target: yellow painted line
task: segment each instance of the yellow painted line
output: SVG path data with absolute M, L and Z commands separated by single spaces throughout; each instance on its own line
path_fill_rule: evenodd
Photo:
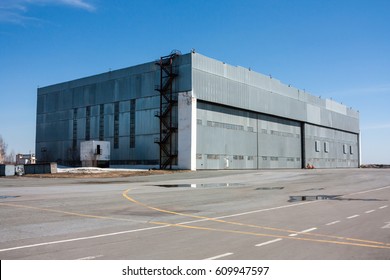
M 0 203 L 0 206 L 5 206 L 21 208 L 31 209 L 48 212 L 64 214 L 81 217 L 87 218 L 102 219 L 110 220 L 127 221 L 141 222 L 143 221 L 130 220 L 132 219 L 117 218 L 106 216 L 102 216 L 86 214 L 79 213 L 52 209 L 37 207 L 33 206 L 23 205 L 11 203 Z
M 208 217 L 189 214 L 172 211 L 154 207 L 139 201 L 128 195 L 128 192 L 132 189 L 128 189 L 122 193 L 123 197 L 132 202 L 136 204 L 159 212 L 188 217 L 201 220 L 207 221 L 211 221 L 228 224 L 248 227 L 262 229 L 266 230 L 283 232 L 304 235 L 330 238 L 357 242 L 371 244 L 375 244 L 381 247 L 390 249 L 390 244 L 382 242 L 367 240 L 346 237 L 327 235 L 315 233 L 310 233 L 308 232 L 304 233 L 297 231 L 286 229 L 275 228 L 271 227 L 267 227 L 250 224 L 228 221 L 216 218 L 212 218 Z M 260 235 L 262 236 L 277 237 L 281 237 L 268 234 Z M 337 244 L 344 244 L 344 242 L 338 243 L 338 241 L 330 241 L 329 243 L 333 242 Z M 184 223 L 180 223 L 176 225 L 184 226 Z M 350 244 L 356 244 L 354 243 L 347 243 Z M 283 238 L 287 238 L 284 235 Z M 303 238 L 298 240 L 304 240 Z M 313 240 L 312 238 L 307 240 Z
M 189 229 L 204 230 L 209 231 L 230 233 L 246 235 L 266 237 L 271 237 L 283 239 L 287 239 L 305 241 L 334 244 L 354 246 L 363 247 L 375 248 L 386 249 L 390 249 L 390 246 L 385 246 L 375 245 L 360 243 L 345 242 L 330 240 L 314 239 L 298 237 L 291 237 L 287 236 L 279 235 L 266 234 L 234 230 L 220 229 L 204 227 L 184 225 L 182 224 L 173 224 L 162 222 L 150 222 L 157 225 L 164 225 L 173 227 L 177 227 Z

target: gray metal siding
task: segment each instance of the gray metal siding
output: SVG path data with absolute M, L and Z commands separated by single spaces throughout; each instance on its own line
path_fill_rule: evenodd
M 320 98 L 284 84 L 274 78 L 257 73 L 242 67 L 235 67 L 195 53 L 176 57 L 173 67 L 178 76 L 173 83 L 173 92 L 191 92 L 197 100 L 197 126 L 196 161 L 198 169 L 217 169 L 230 168 L 241 169 L 264 168 L 299 168 L 308 162 L 316 167 L 357 167 L 359 155 L 358 141 L 359 125 L 359 113 L 337 102 Z M 111 159 L 115 164 L 150 165 L 159 164 L 159 147 L 154 140 L 159 137 L 159 120 L 155 116 L 159 110 L 160 102 L 160 95 L 155 89 L 160 81 L 160 68 L 153 62 L 50 86 L 39 89 L 37 99 L 37 118 L 36 151 L 38 160 L 64 163 L 75 162 L 79 160 L 77 151 L 71 150 L 75 139 L 78 148 L 81 141 L 87 140 L 87 129 L 91 140 L 98 140 L 102 119 L 104 124 L 104 140 L 111 142 Z M 119 101 L 119 134 L 115 134 L 114 128 L 115 111 L 113 105 Z M 118 148 L 114 148 L 114 135 L 119 142 Z M 302 157 L 302 142 L 305 149 L 305 163 Z M 101 119 L 100 105 L 104 105 L 104 115 Z M 90 109 L 89 123 L 86 111 L 87 105 Z M 176 123 L 178 118 L 176 108 L 173 113 Z M 131 105 L 135 101 L 134 111 Z M 174 147 L 178 140 L 174 138 Z M 316 142 L 320 151 L 316 151 Z M 130 123 L 135 120 L 135 127 Z M 74 113 L 77 107 L 77 117 Z
M 197 169 L 224 169 L 228 168 L 235 169 L 278 168 L 301 168 L 301 142 L 300 123 L 296 122 L 246 111 L 198 101 L 197 118 Z
M 90 106 L 89 130 L 91 140 L 99 140 L 100 116 L 100 104 L 104 105 L 104 141 L 111 141 L 111 158 L 113 163 L 122 164 L 136 164 L 141 165 L 158 164 L 159 158 L 159 146 L 153 142 L 159 135 L 159 121 L 154 114 L 159 111 L 160 103 L 159 93 L 155 89 L 160 81 L 160 69 L 153 62 L 144 64 L 50 86 L 38 89 L 37 107 L 36 152 L 38 160 L 65 163 L 75 162 L 79 160 L 78 151 L 72 151 L 73 130 L 75 122 L 77 131 L 76 135 L 77 149 L 79 150 L 80 142 L 86 140 L 86 107 Z M 179 75 L 175 80 L 174 91 L 191 91 L 191 55 L 184 55 L 177 58 L 175 62 L 175 69 Z M 130 148 L 130 99 L 135 99 L 135 148 Z M 119 102 L 119 147 L 114 149 L 114 106 L 115 102 Z M 73 119 L 74 108 L 77 108 L 77 118 Z
M 258 117 L 258 154 L 259 168 L 301 168 L 301 138 L 300 123 L 292 121 L 259 114 Z
M 343 105 L 333 101 L 313 96 L 301 90 L 283 84 L 275 78 L 263 75 L 242 67 L 235 67 L 213 59 L 197 54 L 193 54 L 192 58 L 193 62 L 193 89 L 194 95 L 197 99 L 206 101 L 258 112 L 290 119 L 357 133 L 359 132 L 359 121 L 358 112 L 352 110 Z
M 341 131 L 304 123 L 305 163 L 302 157 L 302 138 L 301 123 L 294 121 L 219 105 L 198 101 L 197 116 L 197 169 L 230 169 L 299 168 L 303 165 L 310 164 L 317 168 L 358 167 L 359 161 L 358 134 Z
M 332 129 L 305 124 L 305 140 L 306 162 L 317 168 L 351 167 L 358 167 L 359 163 L 359 159 L 358 134 L 339 131 Z M 320 149 L 316 150 L 316 142 L 318 143 Z M 348 148 L 344 152 L 344 144 Z M 327 146 L 328 150 L 325 150 L 325 145 Z M 352 154 L 351 151 L 351 146 L 352 148 Z

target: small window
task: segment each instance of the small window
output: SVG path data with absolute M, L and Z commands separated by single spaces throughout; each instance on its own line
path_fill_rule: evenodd
M 343 146 L 343 153 L 346 154 L 347 154 L 347 146 L 345 143 Z
M 100 145 L 97 145 L 96 152 L 97 155 L 101 155 L 102 154 L 101 147 Z
M 329 152 L 329 142 L 324 142 L 324 152 L 327 153 Z
M 354 146 L 350 146 L 350 154 L 353 155 L 354 154 L 353 147 Z
M 315 141 L 315 150 L 316 152 L 320 152 L 321 148 L 320 150 L 320 141 Z
M 219 155 L 213 154 L 208 154 L 207 157 L 207 159 L 219 159 L 220 158 Z

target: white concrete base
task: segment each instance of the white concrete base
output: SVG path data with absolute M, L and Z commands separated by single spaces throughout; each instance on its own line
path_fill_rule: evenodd
M 181 169 L 196 170 L 196 143 L 197 139 L 196 134 L 196 111 L 196 98 L 192 96 L 192 91 L 188 92 L 182 92 L 178 94 L 178 168 Z

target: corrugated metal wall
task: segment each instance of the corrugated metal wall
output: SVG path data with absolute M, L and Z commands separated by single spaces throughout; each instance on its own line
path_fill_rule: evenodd
M 235 67 L 199 54 L 193 54 L 192 58 L 193 72 L 193 94 L 198 100 L 197 121 L 197 168 L 202 169 L 241 168 L 299 168 L 309 163 L 317 167 L 358 167 L 358 153 L 359 113 L 335 101 L 320 98 L 284 84 L 274 78 L 257 73 L 242 67 Z
M 250 168 L 257 168 L 257 158 L 253 156 L 257 155 L 257 121 L 254 115 L 244 111 L 231 108 L 227 108 L 212 104 L 203 103 L 198 100 L 197 107 L 197 169 L 218 169 L 231 168 L 235 169 Z
M 313 125 L 305 124 L 305 146 L 306 162 L 317 168 L 348 167 L 359 167 L 359 156 L 358 135 L 356 134 L 340 131 L 328 128 L 320 127 Z
M 359 133 L 359 116 L 358 112 L 331 100 L 323 99 L 309 94 L 301 90 L 283 84 L 276 79 L 263 75 L 242 67 L 235 67 L 199 54 L 193 54 L 192 58 L 193 72 L 193 90 L 195 97 L 201 100 L 267 114 L 285 118 L 332 128 Z
M 325 100 L 284 84 L 273 78 L 257 73 L 245 68 L 232 66 L 196 53 L 192 53 L 175 58 L 174 69 L 180 75 L 174 80 L 173 92 L 191 94 L 197 106 L 196 110 L 181 110 L 191 115 L 181 117 L 192 127 L 181 131 L 196 136 L 196 164 L 198 169 L 249 168 L 298 168 L 309 163 L 317 167 L 358 167 L 359 150 L 358 146 L 359 118 L 358 112 L 331 100 Z M 159 111 L 160 101 L 159 93 L 155 89 L 160 81 L 160 68 L 153 62 L 140 65 L 38 89 L 37 114 L 36 152 L 39 161 L 54 161 L 65 164 L 78 164 L 80 142 L 87 140 L 102 140 L 111 142 L 111 154 L 112 164 L 121 165 L 159 165 L 159 147 L 154 140 L 159 137 L 159 120 L 154 115 Z M 189 157 L 180 155 L 190 163 L 192 147 L 191 151 L 183 150 L 178 153 L 190 153 Z M 174 118 L 179 117 L 175 108 Z M 181 147 L 193 146 L 182 143 Z M 182 139 L 193 139 L 190 137 L 178 137 Z
M 197 118 L 197 169 L 228 169 L 285 168 L 300 168 L 302 164 L 301 161 L 301 142 L 300 123 L 283 119 L 250 112 L 239 109 L 208 103 L 198 101 Z
M 317 126 L 284 119 L 234 108 L 198 101 L 197 112 L 197 169 L 246 169 L 279 168 L 300 168 L 309 164 L 317 168 L 358 167 L 359 151 L 357 134 Z M 304 151 L 301 150 L 304 143 Z
M 160 68 L 153 62 L 140 65 L 46 87 L 38 89 L 36 144 L 36 153 L 39 161 L 54 161 L 64 164 L 78 164 L 80 142 L 87 140 L 102 140 L 111 142 L 111 165 L 159 165 L 159 146 L 154 142 L 159 136 L 159 121 L 154 114 L 159 111 L 160 105 L 159 91 L 154 90 L 160 81 Z M 175 62 L 175 69 L 179 74 L 173 86 L 175 91 L 191 91 L 191 55 L 185 55 L 177 58 Z M 86 111 L 89 110 L 88 117 Z

